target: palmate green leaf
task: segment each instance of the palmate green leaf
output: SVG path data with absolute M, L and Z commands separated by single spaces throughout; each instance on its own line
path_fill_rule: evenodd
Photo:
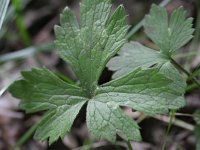
M 103 85 L 97 85 L 100 76 L 106 64 L 118 51 L 125 42 L 125 37 L 128 27 L 126 24 L 126 16 L 124 12 L 124 8 L 120 6 L 111 14 L 111 5 L 109 0 L 85 0 L 80 4 L 81 14 L 80 23 L 78 23 L 76 18 L 68 8 L 66 8 L 60 18 L 61 26 L 55 26 L 56 39 L 56 43 L 60 56 L 68 63 L 69 63 L 80 81 L 80 86 L 70 84 L 63 80 L 53 73 L 46 69 L 34 69 L 30 71 L 22 71 L 23 78 L 11 85 L 10 92 L 17 98 L 21 99 L 20 107 L 24 110 L 30 113 L 42 111 L 46 111 L 45 115 L 38 127 L 35 134 L 35 138 L 43 141 L 48 140 L 50 144 L 54 142 L 60 137 L 62 138 L 70 129 L 76 117 L 83 105 L 87 103 L 86 121 L 89 131 L 97 138 L 104 138 L 113 142 L 116 140 L 116 135 L 118 135 L 126 140 L 131 140 L 140 141 L 141 137 L 138 125 L 130 118 L 124 114 L 120 107 L 127 106 L 136 110 L 151 114 L 160 113 L 167 113 L 169 109 L 177 109 L 185 105 L 183 94 L 170 87 L 173 81 L 162 74 L 160 70 L 167 72 L 167 69 L 162 69 L 162 65 L 156 68 L 142 70 L 141 68 L 125 73 L 116 79 Z M 162 60 L 166 63 L 166 60 L 162 58 L 160 54 L 155 53 L 144 66 L 151 66 L 153 60 Z M 141 66 L 139 60 L 136 66 Z M 168 65 L 163 68 L 171 68 Z M 147 56 L 151 56 L 150 52 Z
M 186 14 L 185 10 L 181 7 L 175 10 L 170 17 L 169 19 L 168 16 L 166 9 L 163 8 L 159 6 L 153 5 L 152 6 L 150 12 L 150 14 L 145 17 L 144 26 L 146 34 L 157 44 L 162 52 L 170 56 L 174 51 L 178 49 L 184 45 L 193 37 L 192 35 L 194 31 L 192 27 L 192 20 L 194 19 L 190 18 L 186 19 L 185 14 Z
M 17 97 L 17 98 L 21 99 L 20 107 L 30 113 L 44 110 L 48 110 L 45 119 L 41 123 L 39 127 L 36 132 L 35 136 L 37 139 L 44 140 L 49 139 L 50 144 L 56 141 L 59 137 L 63 137 L 70 129 L 76 116 L 83 105 L 87 99 L 82 96 L 82 92 L 80 88 L 69 84 L 60 79 L 50 71 L 46 69 L 33 69 L 30 71 L 26 71 L 22 72 L 24 79 L 17 81 L 11 85 L 9 89 L 13 96 Z
M 125 40 L 125 35 L 127 31 L 128 27 L 126 24 L 126 18 L 123 6 L 119 6 L 115 12 L 110 16 L 111 5 L 108 0 L 99 0 L 93 1 L 89 0 L 85 0 L 80 4 L 81 14 L 81 18 L 80 25 L 78 25 L 76 17 L 73 14 L 69 9 L 65 9 L 61 17 L 61 27 L 56 26 L 55 31 L 57 39 L 55 43 L 59 49 L 60 55 L 67 63 L 69 63 L 80 81 L 82 87 L 86 95 L 91 97 L 94 93 L 97 86 L 98 79 L 102 72 L 106 64 L 111 57 L 116 54 L 120 47 L 124 44 Z

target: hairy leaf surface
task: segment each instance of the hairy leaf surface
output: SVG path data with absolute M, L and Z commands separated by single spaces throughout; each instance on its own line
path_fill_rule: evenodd
M 30 71 L 22 71 L 23 78 L 11 85 L 10 92 L 17 98 L 21 99 L 20 105 L 22 109 L 29 113 L 45 111 L 45 116 L 39 124 L 35 134 L 35 138 L 43 141 L 48 140 L 50 144 L 56 141 L 59 137 L 63 138 L 65 134 L 69 131 L 82 106 L 87 103 L 86 121 L 88 129 L 97 139 L 104 138 L 112 142 L 116 141 L 116 134 L 128 141 L 131 140 L 140 141 L 141 137 L 138 126 L 135 121 L 124 114 L 120 106 L 126 106 L 136 110 L 151 114 L 160 113 L 166 113 L 171 109 L 177 109 L 184 106 L 185 102 L 183 98 L 182 85 L 181 81 L 178 76 L 178 73 L 163 53 L 157 52 L 141 45 L 137 43 L 132 43 L 125 45 L 124 50 L 120 53 L 118 57 L 113 59 L 108 65 L 113 70 L 117 71 L 117 78 L 109 82 L 102 85 L 98 85 L 99 78 L 108 61 L 116 54 L 125 42 L 125 37 L 128 27 L 126 24 L 126 17 L 123 6 L 119 6 L 112 14 L 110 0 L 84 0 L 80 5 L 80 22 L 78 22 L 75 15 L 67 8 L 63 12 L 60 17 L 60 26 L 55 26 L 56 39 L 56 43 L 61 58 L 70 64 L 80 82 L 78 85 L 68 83 L 57 76 L 57 75 L 46 69 L 33 69 Z M 176 89 L 172 88 L 175 83 L 174 79 L 176 79 Z M 147 68 L 157 64 L 157 68 Z M 121 64 L 116 67 L 115 63 Z M 176 71 L 171 72 L 172 69 Z
M 107 65 L 107 68 L 108 66 L 109 70 L 114 71 L 114 75 L 112 76 L 114 79 L 119 77 L 125 74 L 129 73 L 135 69 L 140 68 L 138 67 L 147 68 L 159 63 L 160 64 L 167 62 L 168 60 L 165 56 L 158 51 L 156 51 L 152 49 L 146 47 L 137 42 L 131 42 L 125 44 L 118 53 L 118 56 L 115 57 L 111 59 Z
M 119 52 L 119 55 L 111 59 L 107 65 L 107 66 L 110 70 L 115 71 L 112 77 L 115 79 L 123 75 L 127 74 L 140 67 L 144 68 L 155 67 L 159 68 L 159 72 L 161 73 L 173 81 L 170 85 L 170 88 L 175 90 L 182 95 L 185 91 L 186 87 L 186 80 L 179 72 L 171 63 L 169 58 L 160 52 L 146 47 L 136 42 L 131 42 L 126 44 L 125 44 Z
M 159 74 L 159 69 L 153 69 L 141 70 L 140 68 L 122 77 L 105 84 L 101 86 L 98 90 L 98 94 L 95 98 L 96 100 L 104 102 L 114 102 L 120 105 L 124 106 L 128 106 L 136 110 L 152 114 L 159 113 L 164 113 L 168 112 L 169 109 L 177 109 L 184 106 L 185 104 L 184 98 L 183 98 L 182 94 L 178 94 L 175 90 L 170 88 L 169 85 L 170 85 L 172 81 L 161 74 Z
M 35 137 L 38 139 L 44 140 L 49 139 L 50 144 L 56 141 L 59 137 L 63 137 L 70 129 L 76 116 L 83 105 L 87 99 L 82 96 L 82 92 L 79 87 L 74 86 L 67 83 L 60 79 L 50 71 L 46 69 L 33 69 L 30 71 L 26 71 L 22 72 L 24 79 L 17 81 L 10 86 L 10 91 L 13 95 L 21 100 L 20 106 L 27 112 L 36 112 L 44 110 L 48 110 L 47 112 L 47 116 L 41 124 L 37 130 Z
M 104 138 L 108 139 L 110 141 L 115 142 L 116 138 L 116 134 L 117 134 L 126 140 L 133 140 L 137 141 L 141 140 L 141 137 L 138 126 L 130 117 L 126 116 L 116 103 L 111 101 L 107 103 L 102 102 L 101 100 L 99 101 L 94 98 L 94 100 L 90 101 L 87 108 L 87 125 L 89 129 L 89 130 L 93 135 L 99 139 Z M 104 99 L 103 97 L 102 100 Z
M 75 73 L 79 79 L 82 87 L 87 96 L 95 95 L 93 94 L 97 86 L 97 82 L 101 73 L 109 59 L 116 54 L 120 47 L 124 44 L 125 40 L 125 35 L 127 31 L 128 27 L 126 24 L 126 17 L 123 6 L 119 6 L 114 13 L 110 16 L 111 5 L 108 0 L 101 1 L 101 0 L 94 1 L 88 0 L 84 0 L 80 7 L 81 11 L 81 18 L 80 25 L 78 25 L 76 18 L 69 9 L 65 9 L 61 17 L 61 27 L 56 26 L 55 31 L 57 39 L 56 44 L 59 50 L 61 56 L 65 61 L 71 65 Z

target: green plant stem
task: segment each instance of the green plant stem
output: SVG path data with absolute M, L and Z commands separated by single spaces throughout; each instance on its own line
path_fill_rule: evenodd
M 171 61 L 178 69 L 184 73 L 189 77 L 193 76 L 185 69 L 180 65 L 173 59 L 171 59 Z M 198 86 L 200 87 L 200 82 L 194 77 L 192 77 L 191 80 L 192 81 Z
M 192 84 L 188 86 L 187 85 L 186 92 L 191 92 L 195 89 L 198 89 L 200 87 L 196 84 L 194 83 Z
M 144 20 L 143 18 L 139 23 L 134 26 L 129 32 L 126 37 L 126 39 L 130 39 L 138 30 L 141 30 L 139 29 L 143 26 Z M 164 7 L 165 6 L 171 2 L 171 0 L 165 0 L 163 1 L 158 5 Z
M 170 121 L 168 126 L 166 135 L 168 135 L 170 131 L 173 121 L 175 117 L 175 114 L 176 110 L 171 110 L 170 117 Z
M 127 144 L 128 150 L 133 150 L 132 146 L 130 142 L 131 141 L 127 141 Z
M 144 19 L 142 20 L 132 28 L 126 36 L 126 39 L 130 39 L 143 25 Z
M 168 136 L 172 126 L 174 118 L 175 118 L 175 114 L 176 110 L 171 110 L 170 114 L 170 118 L 167 130 L 165 137 L 164 143 L 162 149 L 163 150 L 165 150 L 166 145 L 167 141 L 166 143 L 167 139 L 167 135 Z

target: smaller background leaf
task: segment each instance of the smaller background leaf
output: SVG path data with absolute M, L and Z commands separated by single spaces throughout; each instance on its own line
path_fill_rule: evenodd
M 161 51 L 166 54 L 172 53 L 184 45 L 193 37 L 192 35 L 194 31 L 192 27 L 192 20 L 194 19 L 190 18 L 186 19 L 186 13 L 182 6 L 180 7 L 174 11 L 173 12 L 170 18 L 171 19 L 168 19 L 168 15 L 166 9 L 162 7 L 153 4 L 150 11 L 150 14 L 145 17 L 144 26 L 146 34 L 150 37 L 151 40 L 158 45 Z
M 186 87 L 186 80 L 173 65 L 170 61 L 170 59 L 160 52 L 149 48 L 144 46 L 139 43 L 135 42 L 131 42 L 124 45 L 119 53 L 119 56 L 117 56 L 111 59 L 107 66 L 110 70 L 115 71 L 115 72 L 112 77 L 115 79 L 116 78 L 131 72 L 132 71 L 140 67 L 143 68 L 149 68 L 154 66 L 155 67 L 159 68 L 161 73 L 173 81 L 169 86 L 171 87 L 169 88 L 176 90 L 177 92 L 178 93 L 182 95 L 185 91 Z
M 158 63 L 164 63 L 168 61 L 168 59 L 158 51 L 148 48 L 144 46 L 137 42 L 131 42 L 126 44 L 121 48 L 121 49 L 118 54 L 120 56 L 117 56 L 111 59 L 107 65 L 107 66 L 111 71 L 115 71 L 115 72 L 112 77 L 114 79 L 130 72 L 140 67 L 143 68 L 147 68 L 152 66 Z

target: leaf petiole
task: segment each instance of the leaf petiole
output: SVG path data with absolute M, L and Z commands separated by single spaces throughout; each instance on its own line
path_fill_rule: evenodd
M 181 71 L 184 73 L 189 77 L 191 77 L 192 76 L 190 72 L 189 72 L 180 65 L 173 59 L 171 57 L 171 62 Z M 192 77 L 191 80 L 192 81 L 197 85 L 198 85 L 199 88 L 200 86 L 200 82 L 194 77 Z

